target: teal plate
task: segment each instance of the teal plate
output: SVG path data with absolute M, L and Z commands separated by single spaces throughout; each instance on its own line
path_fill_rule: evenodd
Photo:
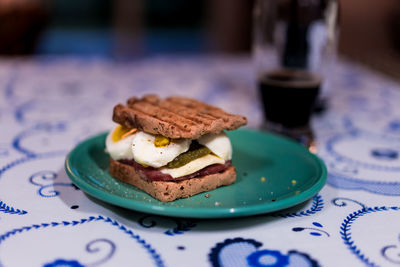
M 237 171 L 237 181 L 232 185 L 226 186 L 188 198 L 166 203 L 160 202 L 135 187 L 111 177 L 108 172 L 108 163 L 109 157 L 104 151 L 106 133 L 90 138 L 76 146 L 67 157 L 65 165 L 66 171 L 70 178 L 81 190 L 94 197 L 109 203 L 126 208 L 147 213 L 169 216 L 197 218 L 221 218 L 246 216 L 271 212 L 287 208 L 301 203 L 314 196 L 325 184 L 327 177 L 327 172 L 324 164 L 318 157 L 311 153 L 301 145 L 282 137 L 249 129 L 242 129 L 228 132 L 233 148 L 233 163 Z

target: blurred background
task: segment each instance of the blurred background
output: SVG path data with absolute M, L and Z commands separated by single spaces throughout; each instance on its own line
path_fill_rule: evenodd
M 169 54 L 200 54 L 213 53 L 250 54 L 251 48 L 252 9 L 254 1 L 244 0 L 194 0 L 190 1 L 180 0 L 167 1 L 161 0 L 83 0 L 79 1 L 59 0 L 0 0 L 0 56 L 5 57 L 40 55 L 62 55 L 86 57 L 100 57 L 115 60 L 133 60 L 137 58 Z M 341 0 L 340 5 L 340 31 L 339 54 L 369 66 L 374 69 L 400 79 L 400 4 L 398 0 Z

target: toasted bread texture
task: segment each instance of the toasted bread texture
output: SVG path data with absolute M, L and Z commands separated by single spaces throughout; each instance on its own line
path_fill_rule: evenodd
M 209 105 L 193 99 L 181 97 L 169 97 L 165 99 L 161 99 L 155 95 L 147 95 L 140 99 L 133 97 L 128 100 L 126 105 L 119 104 L 114 107 L 113 116 L 114 121 L 128 128 L 136 128 L 145 132 L 153 134 L 159 134 L 168 138 L 177 139 L 181 138 L 196 139 L 203 135 L 210 133 L 214 134 L 218 134 L 224 130 L 234 130 L 246 124 L 247 120 L 245 117 L 228 113 L 217 107 Z
M 186 198 L 202 192 L 210 191 L 218 187 L 234 183 L 236 179 L 236 172 L 235 167 L 231 166 L 221 173 L 218 173 L 197 178 L 193 178 L 180 181 L 149 181 L 140 177 L 139 174 L 133 166 L 121 163 L 110 158 L 109 166 L 110 168 L 110 173 L 113 177 L 135 186 L 157 199 L 164 202 L 169 202 L 181 198 Z

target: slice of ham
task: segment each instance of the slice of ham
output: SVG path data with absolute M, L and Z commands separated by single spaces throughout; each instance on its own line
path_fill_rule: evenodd
M 118 162 L 132 166 L 137 170 L 140 176 L 144 179 L 152 181 L 178 181 L 198 177 L 214 174 L 220 172 L 222 172 L 230 166 L 231 166 L 231 161 L 227 161 L 223 164 L 213 164 L 191 174 L 185 176 L 174 178 L 171 175 L 162 173 L 159 169 L 151 167 L 145 167 L 138 163 L 133 160 L 122 159 Z

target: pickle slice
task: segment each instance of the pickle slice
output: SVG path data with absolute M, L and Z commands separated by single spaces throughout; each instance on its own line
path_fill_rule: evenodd
M 167 168 L 178 168 L 190 162 L 191 161 L 209 154 L 211 153 L 211 150 L 206 147 L 199 144 L 195 141 L 193 141 L 188 151 L 179 155 L 173 160 L 166 165 Z

